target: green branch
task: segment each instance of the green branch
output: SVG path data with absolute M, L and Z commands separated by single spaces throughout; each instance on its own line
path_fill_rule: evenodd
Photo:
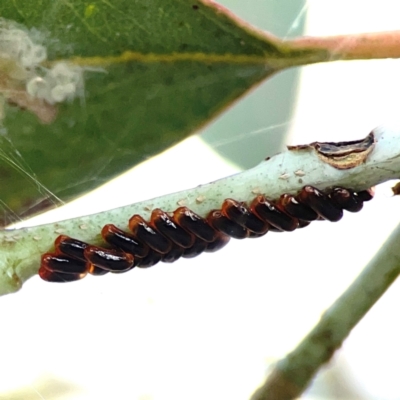
M 278 363 L 262 387 L 256 391 L 251 400 L 289 400 L 297 398 L 305 390 L 320 367 L 330 360 L 335 351 L 340 348 L 344 340 L 356 325 L 396 279 L 400 272 L 400 254 L 399 250 L 400 236 L 400 224 L 380 250 L 350 287 L 346 290 L 324 314 L 318 324 L 294 350 Z
M 100 233 L 103 226 L 111 222 L 123 229 L 128 229 L 128 219 L 135 214 L 139 214 L 149 220 L 152 209 L 159 208 L 170 213 L 180 206 L 185 206 L 204 218 L 213 209 L 219 209 L 225 199 L 230 198 L 250 204 L 256 195 L 263 194 L 272 201 L 278 199 L 282 193 L 296 194 L 306 185 L 312 185 L 322 190 L 338 186 L 350 188 L 356 191 L 363 190 L 380 183 L 400 176 L 400 129 L 387 127 L 376 128 L 365 140 L 348 143 L 326 144 L 314 143 L 310 145 L 293 147 L 286 151 L 262 162 L 258 166 L 238 174 L 195 188 L 91 215 L 40 226 L 0 232 L 0 295 L 17 291 L 28 278 L 36 274 L 39 268 L 40 255 L 52 249 L 55 238 L 61 233 L 94 244 L 102 244 L 102 239 Z

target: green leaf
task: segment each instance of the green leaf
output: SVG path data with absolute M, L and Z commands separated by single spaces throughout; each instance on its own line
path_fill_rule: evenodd
M 61 61 L 67 61 L 72 68 L 83 68 L 84 92 L 73 100 L 52 104 L 33 99 L 27 95 L 25 86 L 17 86 L 19 96 L 9 94 L 9 88 L 16 89 L 15 82 L 10 80 L 10 68 L 0 50 L 0 92 L 6 100 L 0 138 L 0 199 L 4 208 L 3 222 L 10 222 L 15 215 L 28 215 L 41 208 L 67 200 L 96 187 L 145 159 L 178 142 L 203 125 L 257 83 L 283 68 L 321 59 L 325 52 L 292 50 L 278 40 L 247 26 L 221 7 L 209 1 L 167 0 L 57 0 L 14 0 L 0 3 L 0 14 L 3 18 L 23 25 L 33 42 L 40 42 L 47 50 L 47 58 L 41 65 L 48 71 Z

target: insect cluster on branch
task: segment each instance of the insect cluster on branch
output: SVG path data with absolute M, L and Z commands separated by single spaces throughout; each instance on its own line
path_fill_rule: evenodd
M 357 192 L 344 188 L 336 187 L 325 193 L 311 186 L 305 186 L 297 195 L 283 194 L 276 202 L 272 202 L 262 195 L 257 195 L 249 205 L 232 199 L 226 199 L 219 210 L 211 210 L 205 219 L 185 207 L 179 207 L 173 212 L 165 212 L 160 209 L 154 209 L 148 222 L 139 215 L 133 215 L 128 222 L 130 233 L 126 232 L 111 224 L 104 225 L 101 234 L 105 242 L 104 247 L 94 246 L 62 234 L 55 240 L 55 252 L 42 254 L 39 274 L 42 279 L 52 282 L 67 282 L 81 279 L 88 273 L 94 275 L 103 275 L 109 272 L 116 273 L 125 272 L 135 267 L 145 268 L 150 267 L 159 262 L 173 262 L 181 257 L 192 258 L 204 252 L 214 252 L 225 246 L 231 239 L 256 238 L 264 235 L 269 231 L 281 232 L 290 231 L 307 226 L 314 220 L 328 220 L 334 222 L 342 218 L 344 210 L 356 213 L 362 209 L 364 201 L 369 201 L 373 196 L 373 189 Z

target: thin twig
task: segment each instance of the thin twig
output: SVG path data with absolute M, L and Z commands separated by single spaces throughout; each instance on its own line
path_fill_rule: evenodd
M 297 194 L 304 185 L 312 185 L 322 190 L 338 186 L 349 188 L 359 191 L 400 176 L 400 128 L 381 127 L 373 131 L 376 143 L 372 151 L 362 163 L 357 166 L 346 167 L 347 169 L 338 169 L 330 165 L 329 155 L 324 159 L 313 146 L 292 149 L 277 155 L 244 172 L 195 188 L 91 215 L 40 226 L 0 232 L 0 294 L 17 291 L 25 280 L 37 273 L 39 267 L 40 255 L 52 249 L 54 240 L 60 233 L 94 244 L 101 244 L 102 240 L 100 234 L 102 228 L 105 224 L 112 223 L 123 229 L 127 229 L 128 221 L 132 215 L 139 214 L 148 220 L 153 209 L 160 208 L 168 213 L 180 206 L 186 206 L 204 218 L 212 209 L 219 209 L 225 199 L 232 198 L 249 204 L 257 194 L 263 194 L 272 200 L 276 200 L 283 193 Z M 356 160 L 360 153 L 354 152 Z M 346 146 L 346 152 L 350 151 Z
M 334 353 L 342 344 L 353 328 L 391 285 L 400 273 L 400 224 L 380 250 L 350 287 L 335 302 L 324 314 L 317 325 L 298 346 L 297 348 L 278 363 L 263 385 L 252 396 L 251 400 L 289 400 L 297 398 L 307 387 L 319 368 L 331 358 Z

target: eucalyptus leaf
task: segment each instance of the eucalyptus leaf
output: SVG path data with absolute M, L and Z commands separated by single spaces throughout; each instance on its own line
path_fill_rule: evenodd
M 0 89 L 6 100 L 0 138 L 0 199 L 4 210 L 3 223 L 68 200 L 96 187 L 140 162 L 178 142 L 206 123 L 256 84 L 281 69 L 320 58 L 320 52 L 292 50 L 276 39 L 248 26 L 219 5 L 209 1 L 167 0 L 94 0 L 90 1 L 80 0 L 15 0 L 0 3 L 0 16 L 6 20 L 14 22 L 47 49 L 47 58 L 43 63 L 43 68 L 50 68 L 62 61 L 83 70 L 84 90 L 81 96 L 52 105 L 45 102 L 30 104 L 30 97 L 23 93 L 23 100 L 10 98 Z M 7 71 L 0 62 L 0 74 L 7 75 Z

